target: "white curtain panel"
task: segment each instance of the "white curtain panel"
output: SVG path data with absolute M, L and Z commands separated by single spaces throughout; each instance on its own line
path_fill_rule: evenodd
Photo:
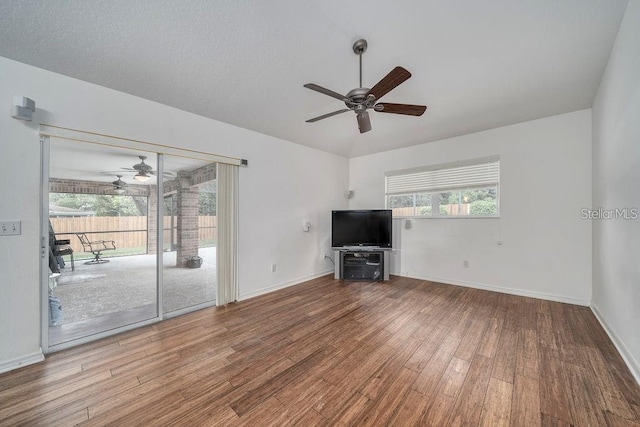
M 218 191 L 217 198 L 218 233 L 217 251 L 217 269 L 218 270 L 216 304 L 220 306 L 237 301 L 239 293 L 238 288 L 237 255 L 238 227 L 238 200 L 239 166 L 233 165 L 218 163 L 217 168 Z

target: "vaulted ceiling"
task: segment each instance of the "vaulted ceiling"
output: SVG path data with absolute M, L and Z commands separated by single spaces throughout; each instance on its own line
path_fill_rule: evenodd
M 333 0 L 311 1 L 169 0 L 8 0 L 0 2 L 0 56 L 84 80 L 282 139 L 351 157 L 392 149 L 591 107 L 628 0 L 415 0 L 352 2 Z M 304 120 L 343 108 L 341 101 L 303 88 L 304 83 L 315 83 L 343 94 L 358 86 L 358 58 L 352 51 L 353 41 L 365 37 L 370 45 L 363 58 L 363 85 L 370 88 L 397 64 L 409 70 L 413 76 L 385 97 L 382 101 L 428 105 L 427 111 L 421 118 L 371 112 L 372 132 L 360 134 L 352 111 L 310 124 Z

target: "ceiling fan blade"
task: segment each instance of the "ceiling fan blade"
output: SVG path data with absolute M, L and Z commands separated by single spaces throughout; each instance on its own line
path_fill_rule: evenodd
M 308 84 L 303 85 L 304 87 L 321 93 L 335 98 L 344 101 L 348 99 L 343 95 L 315 84 L 310 83 Z
M 399 114 L 416 116 L 420 116 L 424 113 L 427 108 L 426 106 L 418 105 L 401 104 L 389 103 L 380 103 L 375 106 L 375 110 L 380 112 L 387 113 Z M 377 109 L 378 105 L 382 107 L 382 109 Z
M 405 81 L 411 77 L 411 73 L 405 69 L 399 66 L 397 66 L 390 72 L 372 88 L 368 93 L 374 95 L 376 100 L 378 100 L 386 94 Z
M 344 109 L 336 111 L 323 115 L 307 120 L 306 121 L 307 123 L 311 123 L 339 114 L 349 111 L 351 110 L 349 109 Z
M 372 129 L 369 115 L 367 111 L 363 111 L 365 112 L 359 113 L 357 115 L 357 120 L 360 132 L 360 133 L 364 133 L 369 131 Z

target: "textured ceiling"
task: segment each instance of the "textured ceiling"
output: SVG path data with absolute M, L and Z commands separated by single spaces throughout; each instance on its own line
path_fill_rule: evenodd
M 350 157 L 412 145 L 590 107 L 597 89 L 628 0 L 414 0 L 354 2 L 339 1 L 141 0 L 0 0 L 0 56 L 84 80 L 276 137 Z M 355 115 L 349 112 L 308 125 L 304 120 L 345 107 L 340 101 L 303 88 L 303 84 L 312 82 L 344 94 L 358 85 L 358 57 L 350 50 L 355 39 L 365 37 L 370 45 L 364 56 L 364 86 L 371 87 L 397 64 L 407 68 L 414 76 L 384 97 L 382 101 L 428 105 L 428 111 L 420 118 L 371 112 L 372 132 L 359 135 Z

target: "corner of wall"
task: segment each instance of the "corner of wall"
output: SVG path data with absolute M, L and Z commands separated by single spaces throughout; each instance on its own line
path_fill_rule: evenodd
M 332 279 L 333 277 L 334 269 L 328 270 L 318 273 L 282 283 L 248 292 L 240 294 L 238 300 L 238 301 L 242 301 L 263 295 L 282 289 L 299 284 L 331 274 Z
M 12 359 L 0 362 L 0 374 L 7 372 L 30 365 L 44 361 L 44 355 L 41 348 L 38 351 L 33 353 L 24 355 L 17 358 Z
M 640 1 L 632 0 L 628 4 L 621 23 L 592 107 L 592 196 L 593 208 L 607 210 L 637 207 L 637 182 L 640 177 L 637 150 L 637 140 L 640 135 L 636 119 L 640 111 L 640 77 Z M 621 355 L 636 380 L 640 385 L 640 340 L 637 332 L 640 325 L 640 319 L 634 315 L 640 295 L 640 291 L 636 285 L 639 269 L 636 255 L 640 247 L 637 235 L 639 219 L 617 218 L 592 220 L 592 311 Z
M 590 308 L 618 351 L 637 382 L 640 386 L 640 363 L 636 360 L 631 352 L 620 338 L 605 320 L 597 306 L 592 303 Z

